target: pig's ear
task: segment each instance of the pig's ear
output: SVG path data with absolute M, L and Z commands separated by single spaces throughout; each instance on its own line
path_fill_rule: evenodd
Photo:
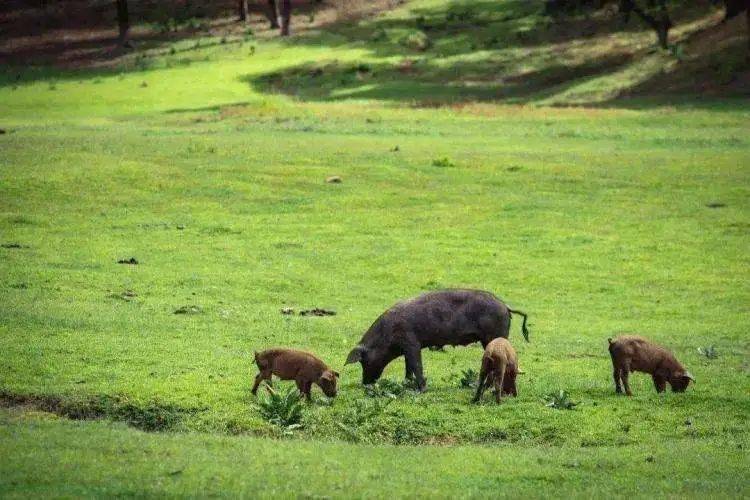
M 362 345 L 358 345 L 350 352 L 346 360 L 345 365 L 363 361 L 362 360 L 365 349 Z
M 339 372 L 335 371 L 332 371 L 333 375 L 337 378 L 341 377 L 340 376 Z
M 683 376 L 683 377 L 688 379 L 694 383 L 695 383 L 695 379 L 690 372 L 685 372 L 685 373 Z

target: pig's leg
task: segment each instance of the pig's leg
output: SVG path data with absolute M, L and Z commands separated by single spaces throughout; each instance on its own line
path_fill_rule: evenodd
M 422 361 L 421 356 L 421 346 L 416 339 L 410 339 L 404 348 L 404 352 L 406 360 L 406 366 L 411 367 L 416 379 L 418 390 L 423 393 L 426 389 L 426 381 L 423 375 Z
M 653 375 L 653 381 L 657 392 L 660 393 L 664 392 L 666 388 L 666 380 L 664 377 L 657 375 Z
M 408 380 L 413 380 L 414 378 L 414 370 L 410 363 L 409 359 L 406 355 L 405 358 L 405 379 Z

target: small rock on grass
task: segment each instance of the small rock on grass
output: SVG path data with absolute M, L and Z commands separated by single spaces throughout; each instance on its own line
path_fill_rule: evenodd
M 342 183 L 343 181 L 343 179 L 339 176 L 330 176 L 326 178 L 326 183 L 331 183 L 335 184 Z

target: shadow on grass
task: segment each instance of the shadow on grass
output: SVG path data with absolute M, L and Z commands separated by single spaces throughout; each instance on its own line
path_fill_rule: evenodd
M 305 100 L 332 101 L 343 99 L 373 99 L 408 102 L 420 106 L 428 106 L 454 102 L 503 100 L 511 102 L 525 102 L 532 99 L 541 99 L 582 81 L 617 69 L 630 61 L 629 55 L 615 54 L 575 65 L 553 64 L 538 70 L 507 74 L 501 61 L 484 60 L 478 61 L 463 61 L 445 66 L 426 60 L 376 64 L 331 62 L 326 64 L 305 64 L 285 71 L 272 73 L 258 77 L 248 77 L 245 81 L 266 91 L 286 93 Z
M 543 2 L 514 0 L 499 2 L 485 1 L 457 1 L 433 8 L 412 9 L 410 17 L 383 16 L 354 25 L 333 26 L 328 32 L 297 37 L 295 44 L 336 47 L 364 45 L 376 61 L 344 62 L 335 59 L 303 64 L 272 73 L 245 76 L 242 80 L 262 91 L 287 94 L 307 101 L 333 101 L 349 99 L 369 99 L 411 103 L 417 106 L 436 106 L 458 102 L 493 101 L 524 103 L 552 98 L 578 86 L 588 84 L 587 91 L 576 96 L 576 104 L 607 106 L 619 102 L 620 98 L 647 95 L 664 95 L 669 105 L 689 104 L 686 100 L 675 99 L 676 95 L 690 94 L 694 97 L 704 91 L 707 84 L 716 88 L 713 101 L 727 95 L 743 95 L 742 65 L 737 62 L 746 42 L 735 39 L 726 51 L 716 51 L 717 46 L 700 47 L 689 70 L 664 73 L 643 67 L 643 76 L 632 84 L 616 77 L 618 72 L 651 56 L 656 50 L 649 42 L 653 34 L 638 21 L 624 25 L 614 11 L 601 10 L 594 14 L 552 18 L 543 13 Z M 676 23 L 705 22 L 709 4 L 697 3 L 674 14 Z M 699 72 L 692 78 L 689 73 L 698 64 L 711 64 L 722 67 L 718 72 Z M 686 46 L 697 45 L 691 41 L 705 39 L 703 29 L 697 29 L 682 40 Z M 738 79 L 739 84 L 732 88 L 726 87 L 727 78 Z M 659 63 L 668 66 L 669 55 Z M 678 82 L 693 82 L 689 85 L 674 85 Z M 605 76 L 601 84 L 593 81 Z M 707 32 L 721 31 L 710 27 Z
M 205 408 L 185 408 L 175 405 L 154 400 L 145 402 L 131 400 L 123 396 L 102 395 L 86 397 L 71 397 L 67 398 L 43 395 L 16 394 L 0 390 L 0 407 L 17 407 L 38 410 L 54 414 L 75 420 L 92 420 L 106 418 L 124 422 L 131 426 L 145 431 L 154 432 L 175 430 L 186 416 L 200 413 Z

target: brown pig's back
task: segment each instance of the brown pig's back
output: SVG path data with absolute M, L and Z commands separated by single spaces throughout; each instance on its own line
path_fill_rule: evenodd
M 493 340 L 487 345 L 484 356 L 490 359 L 494 365 L 497 360 L 504 359 L 506 362 L 509 368 L 517 369 L 518 364 L 516 352 L 508 340 L 504 338 L 500 337 Z
M 324 371 L 326 366 L 322 361 L 312 354 L 307 352 L 297 350 L 277 348 L 278 349 L 270 349 L 259 353 L 258 358 L 277 376 L 282 379 L 293 379 L 297 377 L 300 372 L 307 374 Z M 263 369 L 263 365 L 258 367 Z

